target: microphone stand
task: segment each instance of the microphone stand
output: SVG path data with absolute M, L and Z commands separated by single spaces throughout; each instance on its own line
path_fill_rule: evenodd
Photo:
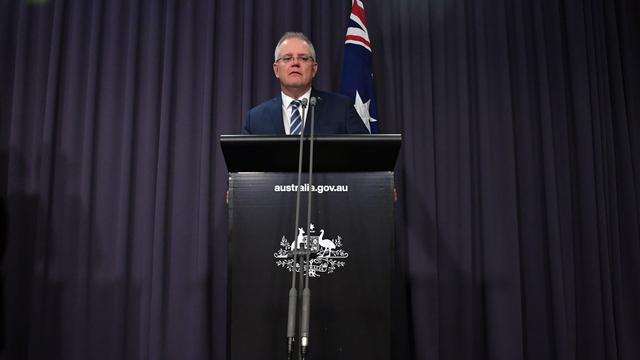
M 308 349 L 309 337 L 310 298 L 311 294 L 309 286 L 310 256 L 310 222 L 311 214 L 312 186 L 313 163 L 315 108 L 317 101 L 316 97 L 311 97 L 309 102 L 311 109 L 310 149 L 309 160 L 309 181 L 307 215 L 307 241 L 305 245 L 306 255 L 305 263 L 307 268 L 303 267 L 304 273 L 304 287 L 302 295 L 301 328 L 301 359 L 305 360 Z
M 302 165 L 303 153 L 304 126 L 305 112 L 307 105 L 307 99 L 301 99 L 302 111 L 302 115 L 303 123 L 299 138 L 299 155 L 297 181 L 296 196 L 296 202 L 295 225 L 293 236 L 293 244 L 292 248 L 293 260 L 292 279 L 289 294 L 287 328 L 287 360 L 292 360 L 295 338 L 296 336 L 295 331 L 298 294 L 296 286 L 296 268 L 299 260 L 297 256 L 300 248 L 298 241 L 300 202 Z M 302 265 L 300 265 L 301 270 L 302 272 Z M 307 239 L 309 238 L 307 232 Z

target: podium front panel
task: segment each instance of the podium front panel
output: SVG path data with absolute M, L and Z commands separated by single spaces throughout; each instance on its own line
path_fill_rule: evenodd
M 307 185 L 307 175 L 303 174 L 299 227 L 307 230 L 307 198 L 310 189 L 312 194 L 311 239 L 321 239 L 327 247 L 320 248 L 325 256 L 312 267 L 314 277 L 310 278 L 311 300 L 309 360 L 370 359 L 390 359 L 391 283 L 393 244 L 393 174 L 389 172 L 327 173 L 314 174 L 312 188 Z M 291 273 L 282 254 L 289 249 L 298 232 L 295 225 L 297 173 L 231 173 L 229 179 L 230 255 L 229 260 L 229 359 L 234 360 L 265 359 L 286 359 L 286 330 L 288 295 L 291 284 Z

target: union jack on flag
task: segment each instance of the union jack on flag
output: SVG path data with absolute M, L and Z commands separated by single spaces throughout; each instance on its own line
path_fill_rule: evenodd
M 364 7 L 362 0 L 352 0 L 352 7 L 348 26 L 345 39 L 344 57 L 342 73 L 341 89 L 341 93 L 351 98 L 358 113 L 371 133 L 379 133 L 377 111 L 373 86 L 372 57 L 372 51 L 367 26 Z

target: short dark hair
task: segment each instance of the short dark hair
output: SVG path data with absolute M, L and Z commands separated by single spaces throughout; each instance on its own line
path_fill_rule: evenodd
M 310 54 L 313 59 L 316 60 L 316 55 L 314 47 L 310 39 L 306 35 L 301 32 L 286 32 L 280 39 L 277 44 L 275 48 L 274 55 L 274 62 L 278 60 L 279 53 L 281 45 L 284 41 L 293 38 L 297 38 L 304 41 L 309 45 L 311 54 Z

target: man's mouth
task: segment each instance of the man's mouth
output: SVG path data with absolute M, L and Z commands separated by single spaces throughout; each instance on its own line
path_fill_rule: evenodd
M 299 72 L 294 72 L 296 71 L 292 72 L 288 75 L 297 75 L 301 76 L 302 74 Z

